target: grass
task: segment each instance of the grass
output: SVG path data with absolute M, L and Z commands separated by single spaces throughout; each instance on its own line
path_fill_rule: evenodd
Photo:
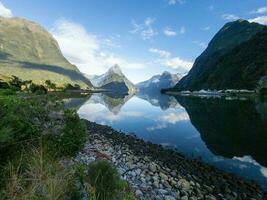
M 80 200 L 82 196 L 82 191 L 86 191 L 88 198 L 95 200 L 107 200 L 113 199 L 124 200 L 135 199 L 129 189 L 127 182 L 121 180 L 116 169 L 109 163 L 105 161 L 98 161 L 87 167 L 79 164 L 73 166 L 63 165 L 61 160 L 68 160 L 81 150 L 86 140 L 86 128 L 84 123 L 74 110 L 64 110 L 64 106 L 59 100 L 59 98 L 52 93 L 38 95 L 14 90 L 20 87 L 12 87 L 9 89 L 0 89 L 0 199 L 7 200 L 11 199 L 16 200 L 48 200 L 67 199 Z M 77 182 L 81 183 L 83 190 L 77 186 Z

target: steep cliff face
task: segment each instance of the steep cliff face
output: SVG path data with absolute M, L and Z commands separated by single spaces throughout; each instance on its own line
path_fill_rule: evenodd
M 94 85 L 94 86 L 102 88 L 113 92 L 126 94 L 126 93 L 130 94 L 135 93 L 136 89 L 133 83 L 130 81 L 128 79 L 122 72 L 119 66 L 117 65 L 115 65 L 109 69 L 106 73 L 100 76 L 92 76 L 91 81 Z
M 63 86 L 69 83 L 72 84 L 78 84 L 83 88 L 92 87 L 90 81 L 83 76 L 76 67 L 67 61 L 62 54 L 56 41 L 44 28 L 33 22 L 19 18 L 6 18 L 0 17 L 0 74 L 7 76 L 16 76 L 24 80 L 31 80 L 38 84 L 43 84 L 46 80 L 50 80 L 58 86 Z
M 238 89 L 254 89 L 257 85 L 257 83 L 261 77 L 265 75 L 267 70 L 267 35 L 266 26 L 255 23 L 250 23 L 244 20 L 238 20 L 238 21 L 227 23 L 223 27 L 214 37 L 209 44 L 207 48 L 196 60 L 188 75 L 181 79 L 175 87 L 178 90 L 189 90 L 214 89 L 225 89 L 229 88 Z

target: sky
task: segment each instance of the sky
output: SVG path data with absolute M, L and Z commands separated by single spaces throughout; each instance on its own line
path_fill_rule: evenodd
M 81 72 L 92 75 L 99 75 L 105 73 L 112 65 L 117 64 L 121 67 L 122 71 L 129 79 L 135 83 L 149 79 L 152 76 L 167 71 L 174 73 L 185 73 L 189 71 L 195 60 L 207 46 L 209 42 L 219 29 L 227 22 L 236 20 L 240 18 L 267 25 L 267 0 L 160 0 L 45 0 L 0 0 L 0 16 L 9 17 L 22 17 L 36 22 L 48 30 L 58 42 L 63 55 L 73 64 L 77 66 Z

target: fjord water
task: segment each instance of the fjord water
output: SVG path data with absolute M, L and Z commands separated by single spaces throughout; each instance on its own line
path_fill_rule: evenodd
M 254 180 L 265 189 L 267 189 L 267 103 L 260 99 L 256 98 L 237 100 L 227 100 L 220 98 L 199 98 L 175 96 L 141 94 L 136 96 L 121 96 L 109 94 L 94 94 L 86 99 L 72 99 L 67 102 L 68 106 L 75 107 L 82 118 L 102 124 L 111 126 L 115 129 L 137 136 L 153 143 L 161 144 L 169 148 L 175 148 L 179 152 L 187 156 L 196 158 L 229 172 L 233 173 L 246 179 Z

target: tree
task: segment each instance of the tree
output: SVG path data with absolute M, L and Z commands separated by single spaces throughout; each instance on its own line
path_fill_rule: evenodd
M 56 89 L 56 84 L 52 83 L 50 80 L 46 80 L 45 83 L 48 90 L 51 91 Z

